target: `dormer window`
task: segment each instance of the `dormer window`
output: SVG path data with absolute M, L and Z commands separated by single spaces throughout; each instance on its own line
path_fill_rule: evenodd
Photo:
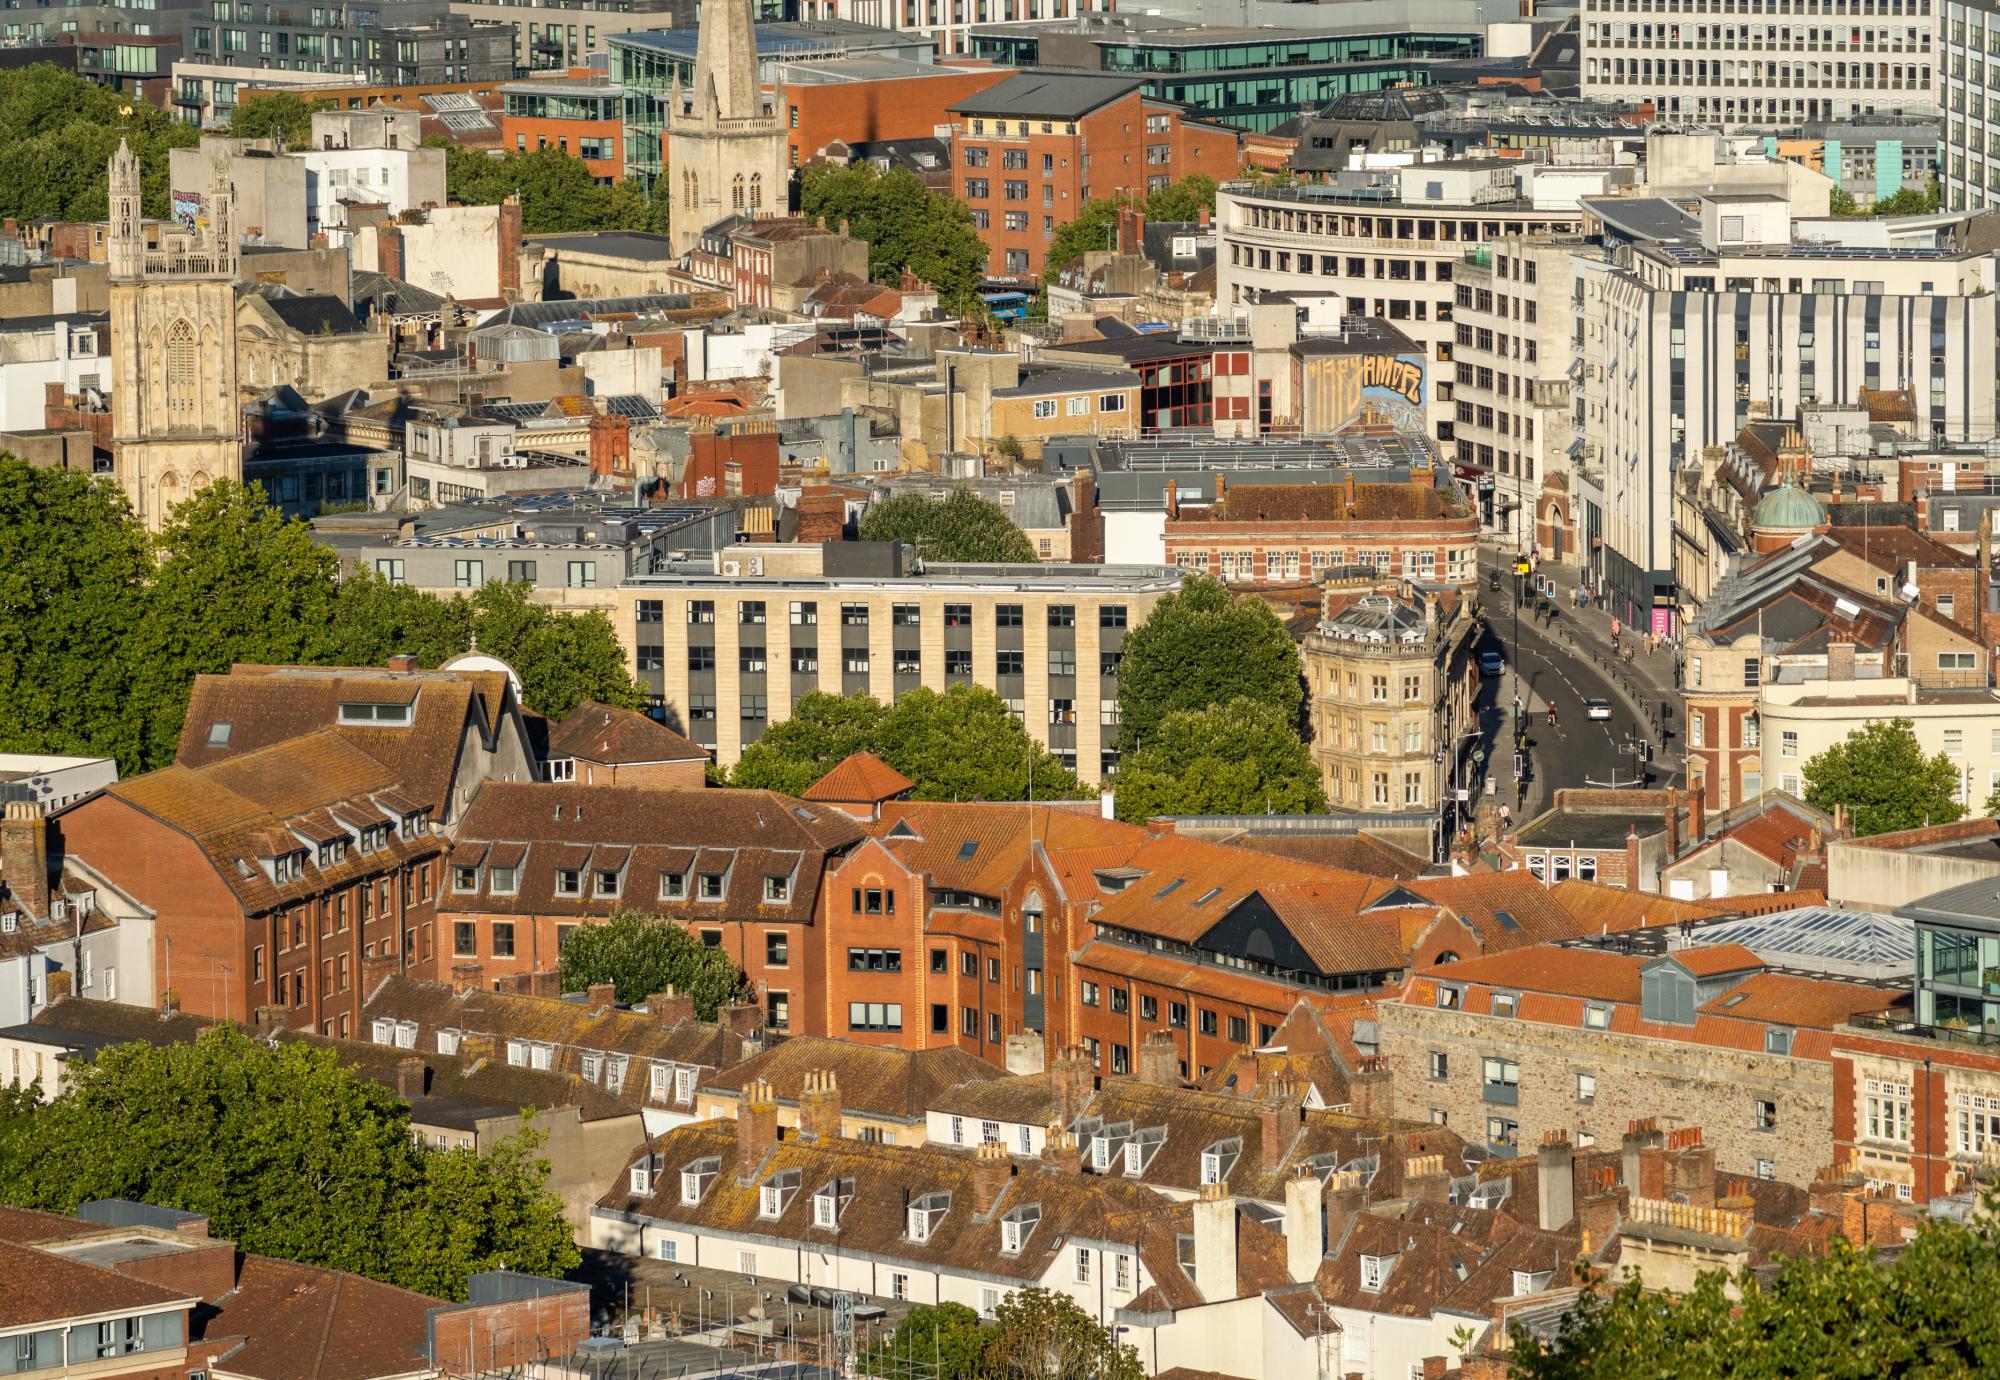
M 1511 1018 L 1517 1014 L 1519 997 L 1514 993 L 1494 992 L 1491 1001 L 1491 1014 L 1496 1017 Z
M 407 726 L 410 721 L 411 713 L 409 704 L 361 702 L 344 702 L 339 705 L 338 722 L 344 725 Z
M 1204 1185 L 1224 1183 L 1241 1153 L 1241 1138 L 1230 1138 L 1215 1143 L 1203 1151 L 1200 1157 L 1200 1183 Z
M 706 901 L 718 901 L 724 898 L 726 886 L 726 873 L 701 873 L 699 877 L 699 899 Z
M 436 1036 L 437 1052 L 442 1055 L 452 1056 L 457 1054 L 460 1046 L 461 1032 L 454 1030 L 439 1030 Z
M 653 1191 L 655 1182 L 661 1168 L 662 1157 L 656 1153 L 651 1153 L 634 1162 L 630 1169 L 630 1189 L 633 1194 L 643 1196 L 650 1195 Z
M 1792 1053 L 1793 1037 L 1794 1033 L 1791 1029 L 1778 1027 L 1767 1027 L 1764 1033 L 1764 1049 L 1766 1054 L 1788 1056 Z
M 620 873 L 616 870 L 599 869 L 593 873 L 593 896 L 600 898 L 615 898 L 619 896 L 621 888 Z
M 837 1230 L 854 1190 L 854 1180 L 836 1179 L 818 1189 L 813 1196 L 813 1225 L 817 1228 L 828 1230 Z
M 1612 1011 L 1609 1005 L 1598 1003 L 1587 1003 L 1584 1010 L 1583 1021 L 1584 1028 L 1594 1030 L 1606 1030 L 1610 1027 Z
M 1018 1255 L 1038 1224 L 1042 1212 L 1038 1205 L 1024 1205 L 1009 1212 L 1002 1222 L 1002 1251 L 1007 1254 Z
M 388 1019 L 375 1019 L 372 1025 L 372 1042 L 378 1045 L 388 1045 L 393 1043 L 395 1023 Z
M 926 1242 L 935 1234 L 948 1211 L 950 1199 L 949 1193 L 930 1193 L 917 1198 L 910 1204 L 907 1217 L 907 1236 L 913 1242 Z
M 1517 1296 L 1536 1294 L 1547 1288 L 1553 1277 L 1553 1270 L 1536 1271 L 1522 1270 L 1512 1270 L 1513 1294 Z
M 519 882 L 519 865 L 513 866 L 490 865 L 488 869 L 488 889 L 490 894 L 497 896 L 511 896 L 517 894 Z
M 790 878 L 785 876 L 765 876 L 764 881 L 764 902 L 772 904 L 781 904 L 789 901 L 791 888 Z
M 1138 1177 L 1144 1173 L 1163 1144 L 1166 1137 L 1166 1127 L 1155 1127 L 1138 1131 L 1123 1147 L 1123 1172 L 1128 1177 Z
M 799 1171 L 787 1170 L 769 1177 L 759 1187 L 759 1216 L 765 1219 L 775 1219 L 781 1216 L 797 1193 L 799 1185 Z
M 576 897 L 582 894 L 582 875 L 579 869 L 558 869 L 556 873 L 555 894 L 561 897 Z
M 700 1202 L 719 1171 L 719 1157 L 709 1157 L 689 1163 L 681 1172 L 681 1204 L 694 1205 Z
M 686 872 L 664 872 L 660 874 L 659 889 L 659 900 L 686 900 L 688 878 Z
M 1363 1291 L 1379 1293 L 1385 1286 L 1393 1270 L 1397 1257 L 1393 1255 L 1364 1255 L 1360 1259 L 1360 1286 Z
M 1437 989 L 1436 1005 L 1438 1009 L 1456 1010 L 1461 1008 L 1463 1001 L 1463 988 L 1454 985 L 1440 983 Z
M 457 893 L 473 893 L 477 891 L 479 868 L 470 866 L 453 866 L 453 890 Z

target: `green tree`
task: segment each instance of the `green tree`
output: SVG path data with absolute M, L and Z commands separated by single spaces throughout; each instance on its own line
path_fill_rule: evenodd
M 983 687 L 961 684 L 940 693 L 923 687 L 900 696 L 879 727 L 875 750 L 883 760 L 914 782 L 913 799 L 1017 801 L 1033 797 L 1040 800 L 1081 798 L 1090 794 L 1069 768 L 1032 738 L 1001 697 Z
M 147 766 L 173 759 L 192 681 L 197 674 L 226 672 L 233 663 L 298 663 L 334 613 L 338 556 L 312 540 L 308 526 L 271 508 L 261 488 L 221 479 L 172 509 L 157 539 L 158 565 L 146 603 L 146 615 L 128 645 L 136 680 L 129 703 L 141 757 Z
M 1124 756 L 1116 782 L 1117 817 L 1134 823 L 1163 814 L 1295 814 L 1322 811 L 1326 804 L 1319 775 L 1289 716 L 1268 704 L 1241 697 L 1204 710 L 1181 710 L 1166 714 L 1153 734 Z
M 669 989 L 693 997 L 698 1019 L 713 1020 L 719 1007 L 734 1001 L 747 990 L 743 973 L 723 949 L 707 947 L 675 922 L 622 911 L 601 924 L 582 925 L 573 931 L 562 947 L 557 967 L 563 991 L 583 991 L 595 984 L 614 983 L 619 1001 L 634 1004 Z
M 557 1199 L 545 1189 L 546 1166 L 530 1162 L 526 1145 L 432 1169 L 437 1153 L 412 1142 L 407 1108 L 388 1088 L 359 1079 L 332 1050 L 298 1040 L 267 1047 L 231 1025 L 212 1027 L 190 1045 L 130 1044 L 110 1047 L 88 1064 L 72 1064 L 69 1089 L 30 1118 L 0 1118 L 0 1201 L 67 1214 L 86 1200 L 116 1196 L 209 1215 L 214 1233 L 250 1251 L 354 1272 L 463 1299 L 466 1270 L 502 1258 L 517 1269 L 560 1274 L 579 1262 Z M 430 1213 L 465 1220 L 450 1253 L 437 1253 L 436 1226 L 415 1220 Z
M 857 1360 L 857 1369 L 861 1374 L 899 1380 L 921 1374 L 932 1380 L 979 1380 L 984 1355 L 991 1334 L 971 1307 L 957 1302 L 913 1307 L 889 1335 L 872 1343 Z
M 232 110 L 229 126 L 230 137 L 246 139 L 281 138 L 288 150 L 305 151 L 311 144 L 311 121 L 314 111 L 335 109 L 335 103 L 325 99 L 310 100 L 290 92 L 269 92 L 241 102 Z
M 829 229 L 846 222 L 852 234 L 869 244 L 869 278 L 888 285 L 898 282 L 905 269 L 936 289 L 943 306 L 963 315 L 984 310 L 976 291 L 987 266 L 988 251 L 972 223 L 970 212 L 956 199 L 930 190 L 910 172 L 898 168 L 882 174 L 872 164 L 860 163 L 846 168 L 819 164 L 806 169 L 799 188 L 801 213 Z
M 531 602 L 526 583 L 491 583 L 484 586 L 471 598 L 472 633 L 480 650 L 508 662 L 522 679 L 524 704 L 555 721 L 565 717 L 583 700 L 590 699 L 629 709 L 642 708 L 646 699 L 629 672 L 609 616 L 601 610 L 562 610 Z
M 114 756 L 129 770 L 139 757 L 126 707 L 133 688 L 133 667 L 122 653 L 144 617 L 145 584 L 152 570 L 149 548 L 120 491 L 108 481 L 67 469 L 35 469 L 12 455 L 0 455 L 0 686 L 0 750 Z
M 1190 576 L 1178 591 L 1161 599 L 1144 623 L 1127 635 L 1119 670 L 1121 743 L 1144 745 L 1168 712 L 1201 709 L 1242 697 L 1273 707 L 1292 723 L 1297 721 L 1304 698 L 1299 652 L 1287 630 L 1266 605 L 1256 600 L 1237 602 L 1221 582 L 1206 576 Z
M 2000 1314 L 1990 1305 L 2000 1294 L 2000 1249 L 1994 1233 L 1995 1198 L 1989 1192 L 1986 1215 L 1969 1225 L 1931 1218 L 1902 1252 L 1884 1261 L 1836 1236 L 1827 1255 L 1786 1260 L 1768 1283 L 1746 1270 L 1733 1281 L 1741 1292 L 1740 1303 L 1727 1297 L 1723 1272 L 1709 1272 L 1685 1295 L 1648 1293 L 1637 1280 L 1613 1290 L 1589 1286 L 1552 1336 L 1513 1332 L 1510 1373 L 1528 1380 L 1789 1380 L 1795 1377 L 1898 1377 L 1909 1380 L 2000 1374 Z
M 1145 1372 L 1136 1348 L 1121 1343 L 1068 1295 L 1035 1286 L 1009 1294 L 996 1308 L 995 1325 L 984 1356 L 983 1375 L 994 1380 L 1066 1380 L 1087 1376 L 1094 1380 L 1143 1380 Z
M 799 698 L 786 721 L 769 724 L 756 741 L 744 749 L 730 778 L 737 787 L 767 789 L 798 797 L 848 755 L 876 749 L 886 709 L 869 694 L 839 695 L 814 690 Z
M 1839 218 L 1852 217 L 1864 214 L 1851 194 L 1836 185 L 1829 191 L 1829 215 Z
M 651 198 L 634 181 L 602 186 L 586 163 L 580 158 L 553 147 L 495 154 L 445 143 L 447 194 L 451 201 L 464 205 L 494 205 L 517 193 L 521 198 L 523 231 L 528 234 L 573 233 L 616 229 L 660 232 L 666 230 L 666 179 L 661 178 Z
M 162 109 L 41 62 L 7 74 L 0 86 L 0 214 L 24 219 L 48 216 L 71 220 L 103 220 L 108 214 L 108 163 L 123 137 L 140 160 L 145 213 L 154 216 L 168 215 L 168 150 L 197 144 L 200 132 Z
M 1112 249 L 1115 245 L 1115 227 L 1120 209 L 1136 204 L 1148 221 L 1187 222 L 1196 220 L 1204 209 L 1212 212 L 1218 185 L 1214 179 L 1202 174 L 1190 174 L 1140 200 L 1130 196 L 1094 199 L 1086 203 L 1075 219 L 1057 228 L 1045 257 L 1044 283 L 1055 283 L 1069 263 L 1087 253 Z
M 1886 198 L 1879 198 L 1870 209 L 1875 216 L 1913 215 L 1934 213 L 1939 207 L 1940 185 L 1934 180 L 1922 188 L 1904 187 Z
M 1032 544 L 999 506 L 968 488 L 952 488 L 943 500 L 935 500 L 920 490 L 908 489 L 870 507 L 859 524 L 859 537 L 866 541 L 902 541 L 916 548 L 919 555 L 932 562 L 1034 563 L 1037 558 Z
M 1807 762 L 1803 769 L 1806 803 L 1827 812 L 1840 805 L 1850 812 L 1859 837 L 1957 821 L 1964 811 L 1954 798 L 1959 771 L 1945 754 L 1926 759 L 1914 735 L 1912 720 L 1901 717 L 1867 724 Z
M 473 642 L 474 604 L 470 598 L 441 599 L 425 591 L 392 583 L 372 570 L 348 569 L 336 591 L 331 621 L 312 638 L 304 657 L 314 665 L 381 666 L 394 654 L 409 653 L 424 667 L 434 667 L 469 648 Z

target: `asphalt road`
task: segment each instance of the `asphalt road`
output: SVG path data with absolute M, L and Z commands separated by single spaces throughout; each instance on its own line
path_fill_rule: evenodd
M 1572 647 L 1565 637 L 1563 612 L 1548 627 L 1531 615 L 1532 601 L 1523 605 L 1517 635 L 1510 588 L 1484 592 L 1489 624 L 1477 650 L 1498 650 L 1508 663 L 1502 676 L 1483 678 L 1480 700 L 1488 754 L 1501 772 L 1500 798 L 1506 799 L 1511 776 L 1512 703 L 1517 693 L 1528 711 L 1528 783 L 1518 818 L 1537 812 L 1551 801 L 1556 789 L 1636 781 L 1632 739 L 1645 734 L 1630 705 L 1591 658 Z M 1605 700 L 1612 708 L 1610 720 L 1589 720 L 1585 702 L 1592 698 Z M 1678 776 L 1657 763 L 1648 766 L 1648 784 L 1671 785 Z M 1552 703 L 1557 712 L 1557 727 L 1550 729 L 1545 713 Z

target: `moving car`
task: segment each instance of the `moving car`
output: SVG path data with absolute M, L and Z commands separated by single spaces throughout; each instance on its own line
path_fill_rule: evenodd
M 1498 652 L 1488 651 L 1479 654 L 1480 671 L 1483 676 L 1496 677 L 1503 674 L 1505 664 L 1504 659 Z
M 1602 698 L 1590 698 L 1585 701 L 1587 717 L 1592 720 L 1609 720 L 1612 716 L 1611 706 Z

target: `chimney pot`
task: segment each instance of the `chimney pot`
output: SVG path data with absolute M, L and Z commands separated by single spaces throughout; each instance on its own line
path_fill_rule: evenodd
M 586 994 L 587 1005 L 594 1009 L 615 1006 L 617 1001 L 616 986 L 612 983 L 596 983 L 588 986 Z
M 412 654 L 406 653 L 398 653 L 388 658 L 387 669 L 392 672 L 399 673 L 409 673 L 418 670 L 418 658 Z

